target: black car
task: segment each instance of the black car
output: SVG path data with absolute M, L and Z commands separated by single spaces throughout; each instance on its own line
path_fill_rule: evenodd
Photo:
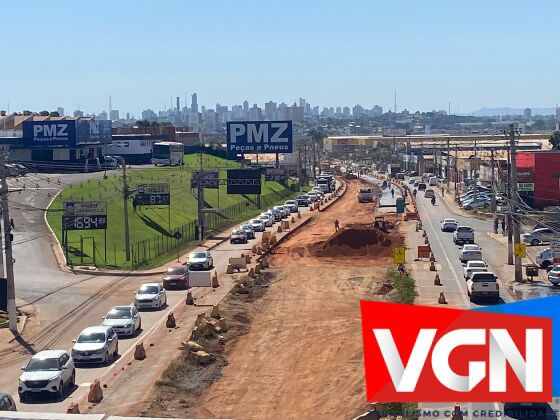
M 296 200 L 298 207 L 304 207 L 309 205 L 309 198 L 306 196 L 298 196 Z

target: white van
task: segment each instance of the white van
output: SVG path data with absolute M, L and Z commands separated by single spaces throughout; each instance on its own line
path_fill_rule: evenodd
M 438 184 L 438 178 L 435 176 L 433 176 L 429 178 L 429 185 L 432 186 L 437 186 Z

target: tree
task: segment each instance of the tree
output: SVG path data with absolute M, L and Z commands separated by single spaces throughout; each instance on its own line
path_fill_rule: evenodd
M 52 113 L 51 111 L 49 115 L 52 117 L 60 117 L 59 113 L 57 111 L 53 111 Z
M 42 111 L 38 114 L 41 116 L 49 116 L 49 112 L 45 110 Z
M 549 141 L 552 146 L 553 150 L 560 150 L 560 131 L 554 131 L 550 138 L 549 137 Z

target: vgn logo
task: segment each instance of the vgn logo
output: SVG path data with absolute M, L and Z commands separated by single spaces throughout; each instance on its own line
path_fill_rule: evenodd
M 548 402 L 552 400 L 552 322 L 550 318 L 397 304 L 381 302 L 362 301 L 361 306 L 367 395 L 368 401 L 403 402 L 451 402 L 458 401 L 481 402 Z
M 244 122 L 227 122 L 227 148 L 229 152 L 238 154 L 245 153 L 292 153 L 292 142 L 293 138 L 292 131 L 292 121 L 268 121 L 264 122 L 256 121 L 248 121 Z

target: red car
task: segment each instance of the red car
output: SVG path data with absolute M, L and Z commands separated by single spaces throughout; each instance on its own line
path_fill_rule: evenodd
M 169 267 L 164 275 L 163 280 L 163 285 L 165 289 L 188 289 L 189 283 L 188 268 L 183 265 L 174 265 Z

